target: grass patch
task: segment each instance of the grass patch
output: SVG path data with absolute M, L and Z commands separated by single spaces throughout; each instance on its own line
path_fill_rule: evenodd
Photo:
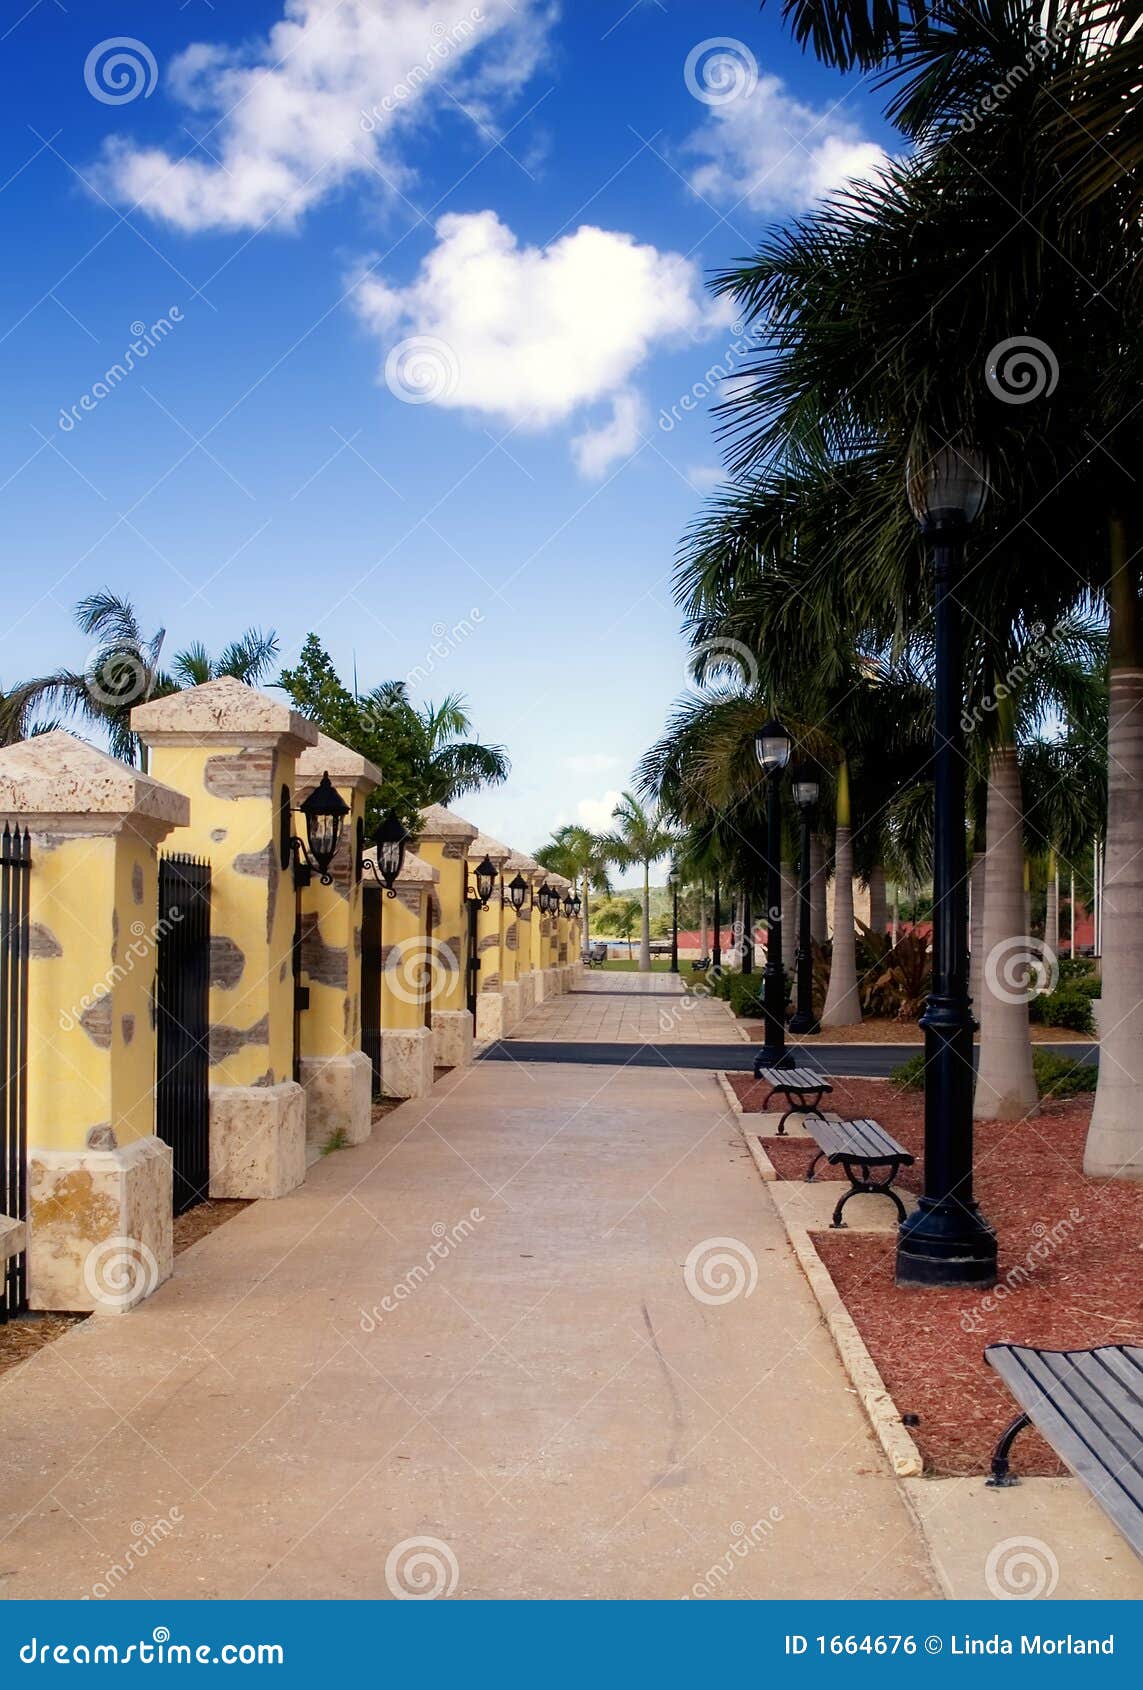
M 610 958 L 599 966 L 603 971 L 618 972 L 641 972 L 637 956 L 633 959 L 620 958 L 616 959 Z M 657 973 L 665 973 L 670 971 L 669 958 L 651 958 L 651 971 Z

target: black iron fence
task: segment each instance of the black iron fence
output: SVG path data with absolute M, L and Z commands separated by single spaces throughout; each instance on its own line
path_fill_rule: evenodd
M 5 825 L 0 838 L 0 1215 L 25 1222 L 27 1218 L 27 1080 L 29 921 L 30 842 L 28 832 Z M 6 1273 L 0 1263 L 0 1324 L 23 1309 L 27 1303 L 26 1260 L 22 1252 L 8 1259 Z
M 157 1044 L 156 1125 L 158 1136 L 172 1148 L 174 1168 L 174 1214 L 181 1214 L 207 1198 L 209 1191 L 209 1023 L 211 873 L 209 864 L 182 855 L 160 860 L 156 987 Z

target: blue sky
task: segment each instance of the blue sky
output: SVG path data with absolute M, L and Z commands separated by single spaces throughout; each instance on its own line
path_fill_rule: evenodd
M 777 5 L 606 0 L 561 7 L 536 0 L 302 0 L 68 5 L 13 3 L 5 27 L 4 265 L 0 271 L 0 442 L 5 580 L 0 682 L 86 658 L 70 609 L 82 594 L 105 585 L 134 597 L 146 627 L 166 627 L 172 648 L 199 638 L 215 649 L 250 623 L 277 628 L 287 662 L 311 629 L 362 686 L 406 676 L 417 699 L 465 692 L 481 737 L 506 744 L 515 766 L 509 786 L 457 804 L 484 829 L 529 849 L 566 819 L 599 824 L 686 679 L 670 579 L 675 545 L 720 471 L 707 397 L 685 412 L 679 401 L 712 365 L 735 359 L 735 325 L 702 285 L 709 272 L 749 252 L 768 222 L 789 216 L 893 146 L 873 91 L 808 61 L 783 33 Z

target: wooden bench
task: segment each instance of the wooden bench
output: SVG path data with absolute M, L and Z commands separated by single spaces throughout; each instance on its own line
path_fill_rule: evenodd
M 783 1113 L 777 1129 L 778 1136 L 785 1135 L 785 1123 L 791 1114 L 799 1112 L 816 1113 L 824 1096 L 832 1093 L 832 1087 L 827 1078 L 816 1070 L 795 1068 L 764 1068 L 755 1071 L 755 1079 L 765 1081 L 771 1088 L 762 1106 L 763 1112 L 776 1095 L 784 1095 L 788 1106 Z M 813 1101 L 809 1103 L 804 1100 L 812 1096 Z
M 805 1125 L 819 1147 L 804 1176 L 807 1182 L 813 1182 L 816 1167 L 823 1158 L 831 1165 L 842 1165 L 851 1185 L 835 1206 L 831 1224 L 834 1229 L 845 1226 L 842 1216 L 845 1205 L 856 1194 L 885 1195 L 896 1205 L 899 1220 L 905 1220 L 906 1210 L 898 1194 L 892 1187 L 902 1165 L 912 1165 L 915 1157 L 896 1141 L 874 1120 L 866 1118 L 843 1121 L 810 1116 Z M 873 1169 L 887 1170 L 881 1179 L 872 1178 Z
M 1009 1456 L 1014 1439 L 1023 1428 L 1033 1423 L 1071 1471 L 1079 1478 L 1135 1551 L 1143 1558 L 1143 1348 L 1112 1345 L 1088 1349 L 1057 1351 L 997 1343 L 984 1349 L 984 1356 L 1021 1406 L 1021 1412 L 1007 1427 L 993 1453 L 990 1486 L 1005 1487 L 1018 1482 L 1010 1471 Z

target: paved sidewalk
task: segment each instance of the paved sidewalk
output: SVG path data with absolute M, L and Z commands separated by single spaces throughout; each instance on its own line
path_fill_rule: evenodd
M 367 1144 L 325 1158 L 291 1198 L 254 1205 L 178 1258 L 176 1278 L 130 1317 L 91 1319 L 0 1380 L 0 1597 L 385 1597 L 418 1574 L 407 1540 L 434 1538 L 424 1553 L 457 1597 L 679 1597 L 694 1591 L 730 1597 L 920 1597 L 936 1592 L 915 1523 L 876 1446 L 713 1076 L 664 1071 L 496 1066 L 449 1076 L 429 1099 L 389 1113 Z M 719 1302 L 727 1282 L 702 1274 L 714 1242 L 737 1259 L 743 1294 Z
M 511 1034 L 512 1042 L 526 1041 L 619 1044 L 725 1044 L 745 1041 L 745 1033 L 725 1003 L 706 994 L 693 995 L 684 991 L 684 978 L 666 973 L 637 974 L 586 971 L 575 991 L 543 1001 Z

